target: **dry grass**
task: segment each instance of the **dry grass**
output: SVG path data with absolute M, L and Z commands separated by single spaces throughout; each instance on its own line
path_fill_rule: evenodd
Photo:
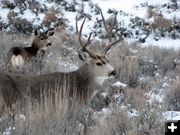
M 171 110 L 180 111 L 180 81 L 179 79 L 175 81 L 172 85 L 167 93 L 165 101 L 166 101 L 166 104 L 169 110 Z
M 73 98 L 69 98 L 68 89 L 66 82 L 62 88 L 56 88 L 56 90 L 52 89 L 53 90 L 50 90 L 54 92 L 52 94 L 49 89 L 51 89 L 51 88 L 48 87 L 42 90 L 41 98 L 40 102 L 34 99 L 27 96 L 23 101 L 23 106 L 25 107 L 18 107 L 16 106 L 22 105 L 22 103 L 18 102 L 13 108 L 10 108 L 8 114 L 6 111 L 6 117 L 4 117 L 5 120 L 0 122 L 0 132 L 4 131 L 7 128 L 11 127 L 15 127 L 15 130 L 11 130 L 12 134 L 16 135 L 23 134 L 29 135 L 34 134 L 42 135 L 47 134 L 59 135 L 60 134 L 67 135 L 78 134 L 78 126 L 77 122 L 79 121 L 81 112 L 84 107 L 84 103 L 80 103 L 76 100 L 75 102 L 75 97 Z M 48 93 L 46 92 L 44 91 L 48 91 Z
M 114 67 L 116 67 L 117 70 L 119 74 L 119 78 L 121 81 L 130 84 L 128 83 L 133 83 L 133 79 L 137 79 L 138 71 L 139 73 L 138 53 L 134 53 L 130 50 L 135 50 L 139 51 L 140 47 L 136 44 L 133 44 L 129 45 L 128 43 L 124 42 L 118 46 L 118 45 L 111 50 L 109 56 L 110 61 Z

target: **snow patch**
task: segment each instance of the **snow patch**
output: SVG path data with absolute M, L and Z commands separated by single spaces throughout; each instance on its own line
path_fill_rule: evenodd
M 124 88 L 128 85 L 126 84 L 122 83 L 119 81 L 115 82 L 117 83 L 112 84 L 113 87 L 120 88 Z
M 165 119 L 165 120 L 169 121 L 170 120 L 180 120 L 180 111 L 166 111 L 168 112 L 164 112 L 163 115 Z
M 145 94 L 145 95 L 147 98 L 146 102 L 150 104 L 151 105 L 155 103 L 162 103 L 164 98 L 164 95 L 160 95 L 155 93 L 151 91 L 150 92 Z

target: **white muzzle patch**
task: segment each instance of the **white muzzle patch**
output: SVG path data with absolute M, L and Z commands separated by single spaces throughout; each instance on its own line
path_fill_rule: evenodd
M 16 55 L 18 56 L 13 55 L 11 58 L 11 63 L 13 67 L 22 67 L 25 63 L 25 62 L 22 56 L 20 55 Z

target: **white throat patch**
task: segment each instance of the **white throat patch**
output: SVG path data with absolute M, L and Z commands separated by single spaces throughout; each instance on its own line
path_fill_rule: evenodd
M 98 84 L 103 85 L 103 83 L 105 80 L 109 78 L 110 77 L 96 77 L 95 80 Z
M 38 50 L 47 50 L 47 47 L 43 47 Z

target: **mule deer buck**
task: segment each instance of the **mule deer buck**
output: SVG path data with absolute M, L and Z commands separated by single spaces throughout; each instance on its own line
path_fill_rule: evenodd
M 80 30 L 78 30 L 78 39 L 81 47 L 81 51 L 79 51 L 79 58 L 82 62 L 82 65 L 75 71 L 63 73 L 63 72 L 50 73 L 45 75 L 32 75 L 32 76 L 2 73 L 0 75 L 0 94 L 2 94 L 3 100 L 6 104 L 6 105 L 10 106 L 16 101 L 23 98 L 26 95 L 30 95 L 30 97 L 34 97 L 36 99 L 41 99 L 41 90 L 46 93 L 51 93 L 50 90 L 63 90 L 69 98 L 70 99 L 75 98 L 76 101 L 82 101 L 87 102 L 92 95 L 93 97 L 94 91 L 93 87 L 97 84 L 102 86 L 102 80 L 115 76 L 115 70 L 110 64 L 106 56 L 106 54 L 110 48 L 121 40 L 120 38 L 114 41 L 109 41 L 103 52 L 101 55 L 93 53 L 92 51 L 88 50 L 87 46 L 91 44 L 91 40 L 92 32 L 89 36 L 86 42 L 82 41 L 82 31 L 86 18 L 85 17 L 81 25 Z M 110 38 L 112 33 L 107 32 Z M 113 29 L 114 25 L 112 25 L 110 29 Z M 60 89 L 63 87 L 65 89 Z M 77 18 L 76 21 L 77 23 Z
M 13 47 L 9 50 L 8 54 L 10 58 L 10 62 L 13 67 L 22 67 L 32 56 L 36 56 L 38 51 L 41 50 L 46 50 L 48 46 L 51 46 L 52 44 L 50 40 L 49 41 L 49 37 L 53 35 L 54 33 L 54 29 L 50 29 L 45 32 L 40 32 L 37 28 L 34 33 L 35 35 L 35 36 L 30 47 Z

